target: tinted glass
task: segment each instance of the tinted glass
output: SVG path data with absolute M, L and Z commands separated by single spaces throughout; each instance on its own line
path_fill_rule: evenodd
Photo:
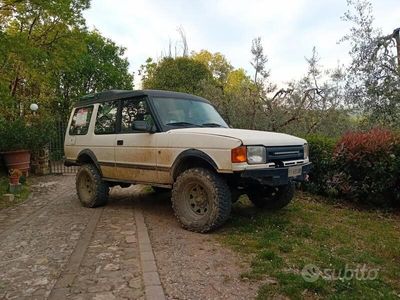
M 93 109 L 93 105 L 88 107 L 76 108 L 74 112 L 69 130 L 69 134 L 72 135 L 83 135 L 87 134 Z
M 153 119 L 149 110 L 147 103 L 145 99 L 130 99 L 123 101 L 122 111 L 121 126 L 121 132 L 125 133 L 134 132 L 138 132 L 135 129 L 135 121 L 144 121 L 150 125 L 150 127 L 154 125 Z
M 160 117 L 162 124 L 166 126 L 185 126 L 185 122 L 188 126 L 215 127 L 229 127 L 213 106 L 205 102 L 194 100 L 174 98 L 153 98 L 156 109 Z
M 116 120 L 118 108 L 118 104 L 115 100 L 114 102 L 109 102 L 101 103 L 99 106 L 96 120 L 95 129 L 95 134 L 111 134 L 116 132 Z

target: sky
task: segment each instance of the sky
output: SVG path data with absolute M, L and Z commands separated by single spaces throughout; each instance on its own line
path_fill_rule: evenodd
M 89 28 L 98 30 L 105 36 L 126 48 L 126 55 L 130 64 L 130 71 L 135 73 L 135 86 L 140 89 L 140 79 L 136 72 L 149 56 L 156 60 L 168 51 L 168 46 L 171 40 L 173 48 L 181 49 L 178 28 L 184 28 L 190 52 L 206 49 L 212 52 L 221 52 L 235 68 L 244 68 L 250 76 L 253 72 L 250 63 L 251 57 L 251 41 L 256 37 L 261 37 L 265 53 L 269 58 L 268 66 L 271 71 L 271 80 L 280 86 L 291 80 L 300 78 L 308 70 L 305 58 L 310 56 L 315 45 L 320 58 L 320 65 L 330 69 L 349 62 L 348 45 L 337 42 L 349 31 L 350 25 L 340 19 L 347 9 L 346 0 L 183 0 L 91 0 L 91 8 L 83 12 Z M 381 28 L 385 34 L 400 26 L 400 0 L 372 0 L 376 27 Z

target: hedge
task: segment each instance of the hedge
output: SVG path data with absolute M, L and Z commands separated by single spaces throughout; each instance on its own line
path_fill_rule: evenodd
M 380 129 L 375 129 L 365 132 L 349 132 L 336 141 L 334 139 L 318 136 L 312 136 L 307 138 L 310 145 L 310 159 L 314 165 L 310 173 L 310 181 L 303 185 L 308 191 L 320 194 L 338 197 L 362 204 L 384 207 L 400 207 L 400 136 L 388 130 Z
M 312 168 L 309 174 L 309 181 L 304 186 L 308 191 L 319 194 L 326 195 L 330 195 L 335 192 L 332 191 L 327 183 L 334 174 L 333 153 L 336 143 L 336 139 L 328 137 L 316 135 L 312 135 L 307 137 L 307 141 L 310 147 L 310 152 L 309 156 L 312 163 Z

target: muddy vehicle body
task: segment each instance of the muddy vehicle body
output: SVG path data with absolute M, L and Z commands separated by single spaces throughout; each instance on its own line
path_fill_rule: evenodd
M 94 207 L 106 204 L 110 187 L 117 185 L 124 187 L 134 184 L 144 184 L 152 186 L 156 192 L 172 190 L 172 203 L 176 216 L 183 227 L 192 231 L 206 232 L 221 226 L 229 216 L 232 204 L 243 194 L 247 194 L 252 202 L 259 208 L 279 209 L 287 205 L 293 197 L 294 189 L 293 181 L 304 181 L 310 168 L 307 142 L 303 139 L 281 133 L 236 129 L 230 128 L 209 101 L 197 96 L 181 93 L 151 90 L 135 91 L 117 91 L 113 90 L 83 97 L 72 110 L 65 139 L 65 166 L 80 165 L 76 180 L 77 193 L 83 206 Z

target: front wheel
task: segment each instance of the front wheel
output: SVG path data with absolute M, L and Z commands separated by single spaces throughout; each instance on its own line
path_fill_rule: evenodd
M 81 203 L 85 207 L 89 207 L 91 208 L 100 206 L 105 205 L 108 199 L 109 187 L 107 183 L 102 180 L 100 173 L 94 165 L 90 164 L 87 164 L 80 167 L 76 176 L 76 185 L 77 193 Z
M 276 210 L 280 209 L 288 205 L 294 197 L 295 187 L 293 183 L 289 183 L 289 184 L 281 186 L 273 187 L 262 187 L 258 189 L 255 189 L 247 193 L 250 200 L 256 207 L 261 208 Z
M 172 195 L 172 203 L 175 214 L 182 227 L 189 230 L 202 233 L 210 231 L 222 225 L 230 215 L 232 202 L 230 190 L 226 182 L 217 174 L 210 170 L 202 168 L 193 168 L 185 171 L 180 175 L 173 186 Z

